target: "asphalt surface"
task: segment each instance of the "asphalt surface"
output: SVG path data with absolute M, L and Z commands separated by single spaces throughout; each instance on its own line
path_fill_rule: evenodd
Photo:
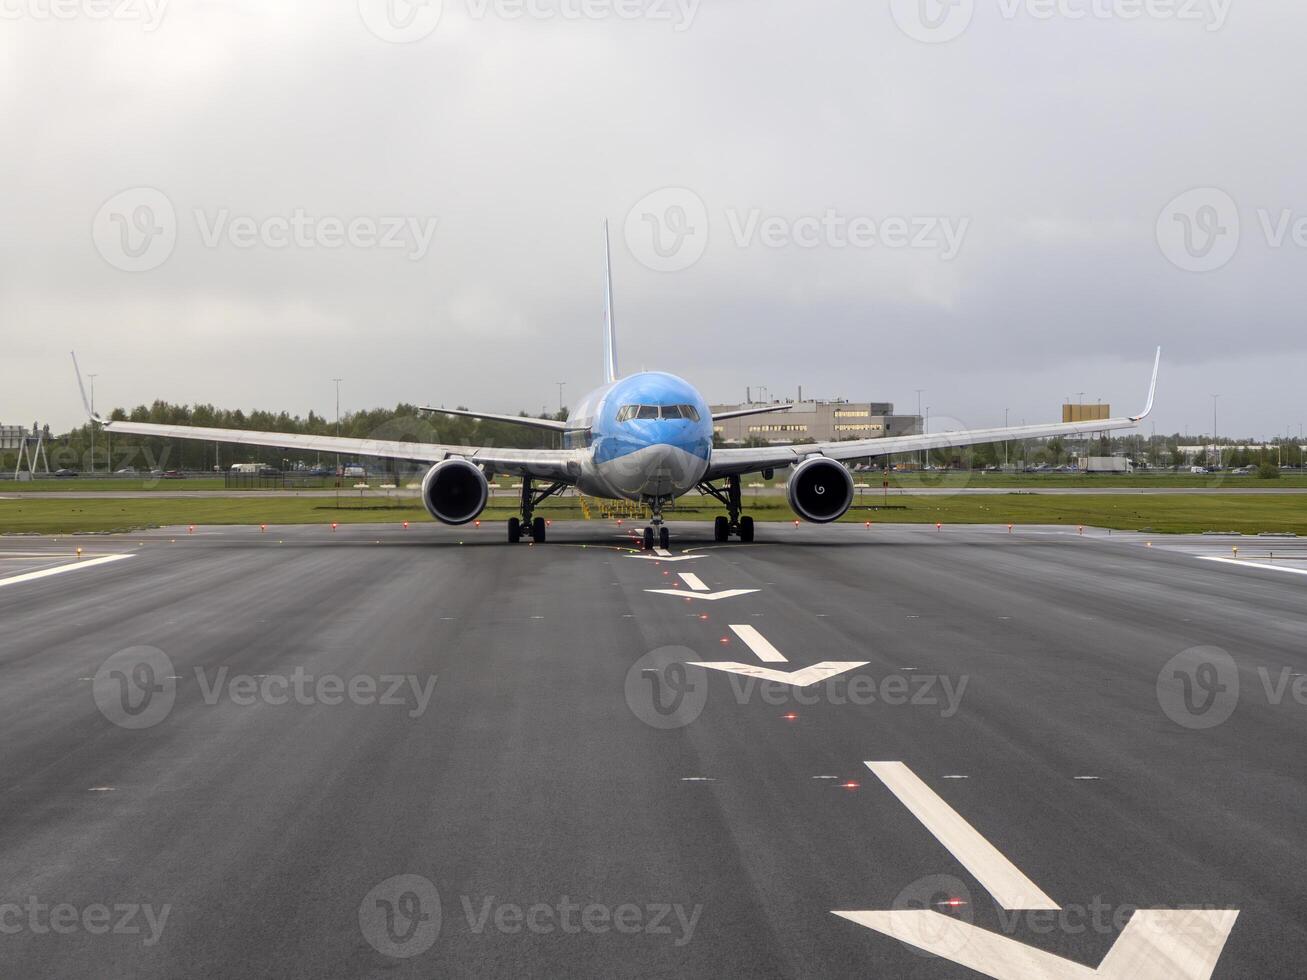
M 1307 785 L 1301 747 L 1307 712 L 1290 685 L 1307 670 L 1307 551 L 1294 540 L 1166 538 L 1042 529 L 758 525 L 757 545 L 714 545 L 707 524 L 673 525 L 673 562 L 638 559 L 612 523 L 554 525 L 547 546 L 501 544 L 501 527 L 205 528 L 114 536 L 0 538 L 0 975 L 20 977 L 968 977 L 978 975 L 831 912 L 930 908 L 1091 967 L 1106 956 L 1135 908 L 1239 909 L 1215 977 L 1301 977 L 1307 969 Z M 863 762 L 900 760 L 1067 914 L 1009 912 Z M 789 671 L 828 661 L 864 663 L 838 679 L 799 690 L 685 662 L 735 662 Z M 1178 701 L 1174 657 L 1199 646 L 1227 651 L 1233 678 L 1217 651 L 1182 657 L 1199 697 Z M 762 661 L 730 626 L 753 626 L 786 661 Z M 72 565 L 80 545 L 82 568 L 8 583 L 15 575 Z M 694 600 L 696 575 L 706 591 L 757 590 L 712 601 Z

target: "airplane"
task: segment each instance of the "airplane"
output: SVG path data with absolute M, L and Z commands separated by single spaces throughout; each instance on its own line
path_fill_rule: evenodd
M 519 515 L 508 520 L 507 537 L 513 544 L 526 537 L 543 544 L 548 523 L 534 512 L 543 501 L 572 487 L 592 497 L 636 501 L 647 505 L 652 516 L 641 540 L 645 550 L 670 547 L 670 531 L 663 518 L 664 508 L 693 489 L 716 499 L 727 511 L 714 520 L 714 540 L 754 541 L 754 518 L 743 513 L 741 476 L 757 472 L 769 480 L 777 469 L 792 467 L 787 483 L 788 503 L 799 518 L 819 525 L 836 521 L 848 511 L 856 495 L 852 476 L 844 462 L 947 447 L 1135 428 L 1153 409 L 1162 349 L 1157 348 L 1146 407 L 1139 415 L 1099 420 L 745 448 L 716 448 L 713 444 L 714 423 L 722 419 L 789 410 L 791 404 L 767 405 L 712 415 L 705 399 L 687 380 L 665 372 L 647 371 L 624 376 L 619 372 L 614 321 L 611 252 L 605 223 L 603 385 L 583 397 L 563 421 L 428 407 L 428 412 L 493 420 L 553 431 L 561 435 L 562 449 L 506 449 L 105 420 L 92 412 L 78 369 L 78 382 L 88 417 L 110 433 L 220 442 L 402 460 L 430 465 L 420 484 L 421 502 L 434 519 L 450 526 L 475 521 L 489 501 L 489 480 L 499 473 L 522 478 Z

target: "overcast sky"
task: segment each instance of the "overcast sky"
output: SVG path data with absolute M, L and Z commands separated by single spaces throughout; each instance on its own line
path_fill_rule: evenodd
M 420 400 L 503 411 L 551 409 L 599 383 L 601 371 L 602 221 L 611 220 L 621 367 L 680 373 L 713 400 L 743 400 L 745 389 L 881 400 L 915 411 L 918 387 L 940 428 L 1054 420 L 1065 397 L 1110 401 L 1120 413 L 1141 408 L 1154 346 L 1165 347 L 1156 431 L 1210 431 L 1216 392 L 1223 435 L 1295 434 L 1307 417 L 1307 133 L 1299 109 L 1307 83 L 1307 6 L 1296 0 L 451 0 L 412 7 L 407 0 L 0 0 L 0 316 L 4 345 L 0 421 L 74 425 L 81 415 L 67 352 L 76 349 L 102 409 L 163 400 L 332 414 L 337 376 L 346 410 Z

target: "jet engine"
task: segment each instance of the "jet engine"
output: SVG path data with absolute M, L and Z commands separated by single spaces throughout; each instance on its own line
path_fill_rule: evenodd
M 480 468 L 465 459 L 451 458 L 433 465 L 424 477 L 421 486 L 422 502 L 430 514 L 437 520 L 450 525 L 462 525 L 474 520 L 486 506 L 489 496 L 488 481 Z
M 834 522 L 852 506 L 855 490 L 853 480 L 849 470 L 839 462 L 816 455 L 797 465 L 788 481 L 787 492 L 790 507 L 804 520 L 816 523 Z

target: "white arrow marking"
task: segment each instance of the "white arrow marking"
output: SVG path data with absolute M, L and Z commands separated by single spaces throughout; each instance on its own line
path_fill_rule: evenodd
M 1258 568 L 1298 574 L 1307 574 L 1307 569 L 1296 568 L 1287 566 L 1280 566 L 1247 560 L 1205 556 L 1197 556 L 1202 560 L 1253 568 Z
M 1155 980 L 1210 980 L 1237 917 L 1238 910 L 1138 910 L 1096 970 L 931 910 L 875 911 L 838 911 L 834 914 L 998 980 L 1131 980 L 1140 976 Z
M 694 573 L 678 573 L 678 575 L 692 590 L 702 592 L 710 591 L 709 587 Z
M 1060 908 L 989 842 L 932 790 L 902 762 L 868 762 L 864 763 L 984 887 L 1005 910 L 1056 910 Z
M 717 593 L 688 591 L 673 589 L 648 589 L 644 591 L 656 594 L 668 595 L 686 599 L 697 599 L 711 601 L 757 592 L 757 589 L 741 589 L 725 590 Z
M 784 663 L 788 660 L 754 627 L 750 625 L 730 625 L 730 629 L 742 640 L 759 659 L 765 662 Z
M 689 560 L 695 560 L 705 556 L 699 555 L 689 555 L 673 556 L 666 552 L 659 551 L 654 554 L 639 553 L 625 555 L 629 558 L 643 560 L 671 562 L 679 562 Z
M 867 662 L 824 662 L 789 672 L 732 662 L 692 662 L 690 665 L 730 672 L 801 688 L 807 687 L 833 676 L 866 665 Z

